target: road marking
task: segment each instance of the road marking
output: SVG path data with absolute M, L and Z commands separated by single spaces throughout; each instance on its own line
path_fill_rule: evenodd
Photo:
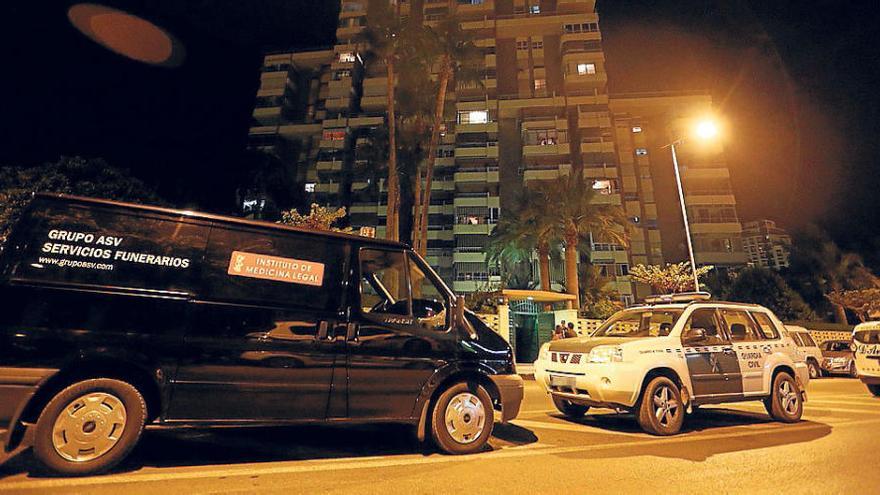
M 800 423 L 780 428 L 778 424 L 771 428 L 694 436 L 690 435 L 662 438 L 651 437 L 644 440 L 579 446 L 524 449 L 505 449 L 493 452 L 463 456 L 447 456 L 437 455 L 425 457 L 402 456 L 389 456 L 384 459 L 361 461 L 357 458 L 348 458 L 346 463 L 314 461 L 285 461 L 280 463 L 239 465 L 232 467 L 210 469 L 212 466 L 198 466 L 182 472 L 135 473 L 76 479 L 53 479 L 4 483 L 0 491 L 15 489 L 43 489 L 57 487 L 69 488 L 127 483 L 173 481 L 242 476 L 254 477 L 272 475 L 406 466 L 483 461 L 549 455 L 559 455 L 635 447 L 717 440 L 765 434 L 767 430 L 787 430 L 808 431 L 827 428 L 826 424 L 814 423 Z M 844 426 L 851 426 L 880 423 L 880 419 L 848 421 Z

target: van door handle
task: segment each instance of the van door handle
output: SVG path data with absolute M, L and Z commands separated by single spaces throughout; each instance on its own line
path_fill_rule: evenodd
M 346 341 L 357 341 L 358 335 L 359 325 L 356 323 L 348 323 L 346 326 Z

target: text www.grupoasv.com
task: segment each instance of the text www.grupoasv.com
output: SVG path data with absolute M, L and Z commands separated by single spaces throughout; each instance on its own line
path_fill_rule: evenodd
M 81 268 L 101 270 L 110 271 L 114 269 L 113 264 L 100 263 L 65 259 L 43 257 L 39 257 L 39 263 L 45 265 L 55 265 L 61 267 L 66 267 Z

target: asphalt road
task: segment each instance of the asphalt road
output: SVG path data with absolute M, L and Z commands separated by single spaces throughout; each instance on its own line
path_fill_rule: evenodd
M 812 381 L 803 422 L 788 425 L 771 422 L 758 402 L 706 408 L 687 418 L 683 434 L 660 439 L 640 432 L 631 416 L 594 411 L 578 422 L 561 417 L 533 381 L 528 381 L 521 416 L 510 425 L 496 425 L 490 451 L 470 456 L 444 456 L 416 445 L 409 428 L 390 426 L 347 428 L 316 427 L 172 432 L 149 430 L 128 462 L 111 475 L 74 479 L 37 477 L 27 456 L 21 456 L 0 468 L 0 493 L 173 494 L 177 493 L 402 494 L 490 493 L 494 494 L 667 493 L 880 493 L 880 399 L 872 398 L 858 380 L 838 378 Z

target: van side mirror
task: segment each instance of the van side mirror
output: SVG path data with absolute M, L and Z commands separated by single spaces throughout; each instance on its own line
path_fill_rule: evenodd
M 477 340 L 477 334 L 475 329 L 471 323 L 467 318 L 465 312 L 466 308 L 464 296 L 456 295 L 454 302 L 454 319 L 453 324 L 458 328 L 464 329 L 472 339 Z

